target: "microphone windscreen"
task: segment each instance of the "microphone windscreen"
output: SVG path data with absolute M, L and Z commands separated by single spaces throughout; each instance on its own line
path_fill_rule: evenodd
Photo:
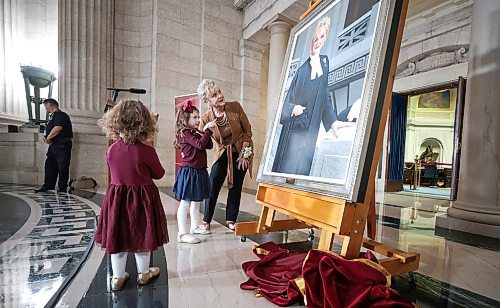
M 128 90 L 132 93 L 137 94 L 145 94 L 146 92 L 146 90 L 145 89 L 135 88 L 130 88 L 130 90 Z

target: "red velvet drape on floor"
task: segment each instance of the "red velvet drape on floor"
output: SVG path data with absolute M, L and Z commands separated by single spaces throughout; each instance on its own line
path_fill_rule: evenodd
M 247 290 L 254 290 L 256 296 L 262 296 L 279 306 L 287 306 L 303 302 L 309 307 L 415 307 L 411 301 L 401 296 L 390 288 L 390 275 L 376 262 L 376 258 L 369 252 L 363 255 L 360 259 L 346 260 L 332 253 L 312 249 L 309 253 L 292 253 L 271 242 L 254 247 L 254 252 L 260 260 L 245 262 L 242 266 L 249 280 L 241 284 L 241 288 Z

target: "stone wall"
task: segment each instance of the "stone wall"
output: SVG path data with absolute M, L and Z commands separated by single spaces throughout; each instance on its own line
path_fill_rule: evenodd
M 44 164 L 48 145 L 43 142 L 43 134 L 35 133 L 0 133 L 0 153 L 2 153 L 2 160 L 0 160 L 0 183 L 15 183 L 33 185 L 42 185 L 44 178 Z M 70 170 L 70 178 L 85 176 L 94 178 L 101 187 L 107 185 L 107 167 L 105 155 L 107 144 L 107 140 L 102 135 L 80 134 L 76 132 L 72 152 L 72 158 Z
M 104 135 L 89 134 L 85 133 L 85 134 L 76 133 L 73 140 L 72 158 L 70 170 L 70 178 L 79 178 L 82 176 L 91 177 L 95 179 L 100 187 L 106 187 L 108 183 L 107 180 L 107 173 L 108 169 L 106 159 L 106 153 L 108 146 L 108 141 Z
M 172 185 L 174 180 L 174 163 L 175 157 L 172 144 L 174 137 L 174 100 L 176 96 L 194 93 L 202 78 L 214 78 L 224 92 L 227 101 L 236 100 L 240 102 L 247 113 L 255 135 L 259 130 L 261 92 L 261 66 L 260 59 L 264 51 L 264 47 L 251 41 L 242 41 L 242 31 L 243 13 L 235 9 L 232 1 L 197 1 L 158 1 L 155 15 L 156 20 L 153 41 L 154 47 L 154 88 L 153 109 L 160 114 L 159 127 L 160 131 L 156 144 L 161 160 L 168 173 L 160 185 Z M 248 178 L 245 186 L 256 186 Z M 202 114 L 207 110 L 207 106 L 202 105 Z M 209 161 L 212 161 L 213 153 L 209 151 Z M 254 140 L 261 146 L 262 141 Z
M 439 7 L 432 8 L 415 16 L 409 16 L 406 22 L 403 35 L 396 74 L 397 79 L 403 78 L 445 67 L 460 64 L 468 60 L 472 12 L 472 1 L 449 1 Z M 456 80 L 459 76 L 454 76 Z
M 152 78 L 153 44 L 152 40 L 153 26 L 153 0 L 122 0 L 119 5 L 115 5 L 114 18 L 115 18 L 114 41 L 114 66 L 113 83 L 114 87 L 123 88 L 141 88 L 146 89 L 147 93 L 140 95 L 123 92 L 119 93 L 119 98 L 129 98 L 138 99 L 151 108 Z
M 0 183 L 17 183 L 35 185 L 43 183 L 43 169 L 45 156 L 48 146 L 43 142 L 41 134 L 33 133 L 0 133 L 0 153 L 2 153 L 2 158 L 0 161 Z

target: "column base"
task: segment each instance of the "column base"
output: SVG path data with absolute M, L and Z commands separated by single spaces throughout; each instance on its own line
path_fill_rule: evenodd
M 451 230 L 459 231 L 493 238 L 500 239 L 500 226 L 481 223 L 456 218 L 449 215 L 442 216 L 436 216 L 436 228 L 441 228 Z
M 95 117 L 76 115 L 71 115 L 70 117 L 72 122 L 73 130 L 73 132 L 77 133 L 86 134 L 99 135 L 103 135 L 102 129 L 97 125 L 97 123 L 100 117 L 96 116 Z
M 449 209 L 448 207 L 447 214 L 448 216 L 456 218 L 462 220 L 474 222 L 481 224 L 500 226 L 500 212 L 496 211 L 495 209 L 489 208 L 475 204 L 471 204 L 465 203 L 459 201 L 455 201 Z
M 37 133 L 19 132 L 21 133 L 0 133 L 0 151 L 2 154 L 2 158 L 0 161 L 0 183 L 39 185 L 43 183 L 44 173 L 44 162 L 48 146 L 43 141 L 43 134 Z

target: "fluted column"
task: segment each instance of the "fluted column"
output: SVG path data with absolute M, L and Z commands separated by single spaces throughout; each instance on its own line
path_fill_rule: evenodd
M 0 48 L 3 55 L 0 59 L 0 67 L 2 70 L 0 73 L 0 116 L 5 117 L 9 114 L 17 113 L 14 110 L 13 89 L 14 91 L 13 79 L 4 78 L 13 73 L 18 64 L 11 61 L 16 59 L 14 54 L 14 50 L 17 50 L 16 45 L 20 41 L 15 39 L 19 30 L 19 25 L 14 21 L 23 17 L 18 12 L 17 1 L 7 0 L 0 3 Z
M 267 28 L 270 33 L 269 71 L 268 76 L 267 103 L 267 108 L 266 131 L 268 131 L 273 121 L 278 104 L 280 84 L 280 79 L 281 75 L 290 32 L 293 22 L 278 15 L 274 20 L 267 24 Z
M 496 235 L 500 238 L 500 178 L 500 106 L 499 102 L 500 90 L 498 83 L 500 79 L 500 13 L 500 2 L 495 0 L 474 1 L 473 7 L 470 52 L 470 58 L 468 68 L 468 77 L 464 118 L 462 149 L 457 201 L 448 209 L 448 216 L 455 222 L 449 226 L 454 229 L 491 236 Z M 485 230 L 486 225 L 491 228 L 497 227 L 493 233 L 489 234 Z M 468 222 L 473 222 L 473 227 L 461 228 Z
M 62 108 L 71 115 L 75 131 L 85 133 L 99 133 L 96 122 L 102 115 L 105 101 L 107 95 L 105 87 L 112 85 L 113 60 L 113 13 L 114 1 L 96 0 L 59 0 L 59 100 Z
M 22 51 L 22 47 L 24 35 L 24 31 L 23 27 L 25 18 L 24 13 L 24 4 L 16 0 L 2 0 L 0 3 L 0 55 L 0 87 L 0 123 L 9 124 L 20 125 L 27 122 L 26 102 L 22 77 L 19 64 L 22 60 L 20 56 L 20 51 Z

